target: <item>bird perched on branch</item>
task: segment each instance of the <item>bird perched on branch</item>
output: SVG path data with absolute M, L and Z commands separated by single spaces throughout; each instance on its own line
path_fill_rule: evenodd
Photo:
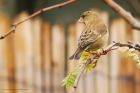
M 108 30 L 106 26 L 101 18 L 101 15 L 100 15 L 96 12 L 94 10 L 91 10 L 87 11 L 81 14 L 81 16 L 79 20 L 77 21 L 84 24 L 84 28 L 78 40 L 78 47 L 74 54 L 68 59 L 73 59 L 77 60 L 80 59 L 82 52 L 85 51 L 87 52 L 96 51 L 99 49 L 103 49 L 104 46 L 107 45 L 108 39 Z

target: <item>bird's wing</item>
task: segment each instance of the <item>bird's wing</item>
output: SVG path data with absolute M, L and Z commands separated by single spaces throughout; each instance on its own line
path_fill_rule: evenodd
M 100 27 L 94 28 L 96 27 L 91 27 L 91 24 L 90 26 L 86 26 L 84 30 L 85 31 L 82 31 L 81 35 L 78 41 L 78 47 L 82 48 L 83 49 L 84 49 L 89 45 L 95 42 L 101 38 L 102 38 L 102 36 L 108 31 L 104 31 L 106 30 L 106 26 L 103 24 L 104 25 L 100 25 Z

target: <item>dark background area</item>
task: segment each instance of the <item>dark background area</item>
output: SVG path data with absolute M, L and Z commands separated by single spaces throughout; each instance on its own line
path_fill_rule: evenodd
M 71 22 L 69 23 L 76 21 L 79 17 L 80 14 L 84 11 L 89 9 L 94 8 L 105 11 L 108 11 L 110 14 L 110 18 L 114 18 L 114 17 L 118 16 L 111 8 L 104 4 L 103 0 L 79 0 L 75 3 L 73 3 L 61 8 L 54 9 L 50 11 L 44 12 L 46 13 L 39 15 L 42 17 L 46 20 L 52 23 L 62 23 Z M 11 17 L 17 16 L 16 15 L 23 11 L 27 11 L 31 14 L 45 7 L 46 7 L 62 2 L 66 1 L 64 0 L 1 0 L 0 3 L 0 10 L 6 12 L 4 13 L 8 13 Z M 140 15 L 140 8 L 139 3 L 140 5 L 140 0 L 115 0 L 115 1 L 128 11 L 132 13 L 135 17 L 136 14 L 137 16 Z

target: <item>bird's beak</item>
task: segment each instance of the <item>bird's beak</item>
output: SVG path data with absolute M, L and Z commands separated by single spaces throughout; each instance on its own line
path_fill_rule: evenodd
M 77 21 L 80 23 L 83 23 L 84 21 L 82 17 L 79 17 L 81 18 Z

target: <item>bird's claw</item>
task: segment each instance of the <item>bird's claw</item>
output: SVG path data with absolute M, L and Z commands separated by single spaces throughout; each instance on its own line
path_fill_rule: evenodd
M 90 51 L 89 56 L 90 59 L 93 59 L 93 56 L 96 55 L 95 59 L 97 59 L 102 55 L 106 55 L 107 53 L 107 51 L 102 48 L 96 51 Z
M 107 51 L 102 48 L 98 50 L 96 55 L 99 57 L 102 55 L 106 55 L 107 53 Z
M 102 48 L 102 55 L 106 55 L 107 53 L 107 51 Z

